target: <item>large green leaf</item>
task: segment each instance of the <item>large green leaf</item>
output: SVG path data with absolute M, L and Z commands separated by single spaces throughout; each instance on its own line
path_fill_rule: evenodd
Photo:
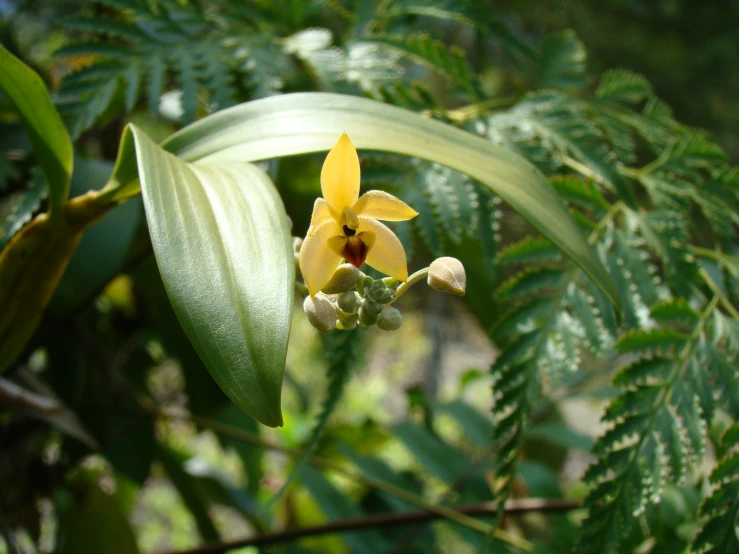
M 139 129 L 131 125 L 123 141 L 134 139 L 146 215 L 155 255 L 169 298 L 181 324 L 207 368 L 221 387 L 240 408 L 265 425 L 276 426 L 283 424 L 280 406 L 281 388 L 292 310 L 295 268 L 288 220 L 278 193 L 265 173 L 253 165 L 241 162 L 227 162 L 216 164 L 193 164 L 185 162 L 164 151 Z
M 61 118 L 51 101 L 49 94 L 41 78 L 30 68 L 7 51 L 4 47 L 0 44 L 0 86 L 19 112 L 37 157 L 49 184 L 51 208 L 52 212 L 61 214 L 62 206 L 68 196 L 73 161 L 71 141 Z
M 538 230 L 566 253 L 592 278 L 616 307 L 620 308 L 619 295 L 608 274 L 546 179 L 534 166 L 518 155 L 472 134 L 403 109 L 358 97 L 324 93 L 297 93 L 263 99 L 240 105 L 207 117 L 175 134 L 162 144 L 163 148 L 188 162 L 202 161 L 217 163 L 237 160 L 250 161 L 329 150 L 345 130 L 358 148 L 387 151 L 414 156 L 440 163 L 476 178 L 505 200 Z M 132 143 L 124 138 L 114 174 L 102 194 L 105 199 L 120 199 L 137 193 L 138 177 Z

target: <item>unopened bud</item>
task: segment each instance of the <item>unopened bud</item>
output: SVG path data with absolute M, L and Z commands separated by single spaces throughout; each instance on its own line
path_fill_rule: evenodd
M 320 292 L 313 297 L 309 296 L 304 300 L 303 308 L 309 321 L 315 328 L 324 333 L 330 333 L 336 326 L 337 315 L 336 308 L 324 293 Z
M 392 331 L 396 330 L 402 326 L 403 320 L 402 314 L 395 308 L 390 306 L 383 309 L 377 320 L 377 327 L 386 331 Z
M 382 281 L 387 287 L 393 290 L 396 290 L 400 284 L 400 281 L 393 277 L 386 277 L 382 279 Z
M 350 264 L 342 264 L 336 269 L 328 283 L 320 290 L 327 294 L 337 294 L 342 293 L 351 289 L 354 287 L 361 275 L 358 269 L 354 266 Z
M 387 288 L 386 284 L 381 279 L 373 282 L 369 289 L 369 293 L 368 294 L 369 298 L 381 304 L 386 304 L 394 298 L 394 290 Z
M 360 294 L 365 295 L 369 290 L 374 281 L 372 277 L 366 276 L 362 276 L 356 284 L 356 288 Z
M 292 241 L 293 249 L 295 253 L 299 253 L 303 243 L 303 239 L 300 237 L 292 237 Z
M 370 315 L 367 310 L 366 306 L 364 305 L 360 306 L 358 314 L 359 316 L 358 318 L 360 323 L 365 326 L 371 326 L 376 323 L 378 318 L 377 315 Z
M 429 286 L 436 290 L 462 296 L 465 294 L 466 282 L 466 274 L 463 266 L 459 260 L 451 257 L 442 257 L 437 259 L 430 265 L 427 280 Z
M 355 292 L 351 291 L 348 291 L 343 293 L 338 297 L 337 302 L 338 305 L 341 310 L 347 313 L 356 313 L 359 307 L 361 300 Z
M 362 305 L 365 310 L 372 316 L 377 316 L 383 310 L 383 305 L 379 303 L 369 300 L 365 300 Z

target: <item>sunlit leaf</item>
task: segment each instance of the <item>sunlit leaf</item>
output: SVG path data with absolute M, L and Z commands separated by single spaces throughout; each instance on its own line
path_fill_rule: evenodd
M 126 134 L 135 141 L 146 215 L 155 255 L 169 298 L 181 324 L 207 368 L 221 387 L 237 405 L 254 418 L 267 425 L 282 425 L 280 406 L 281 388 L 293 300 L 294 264 L 289 225 L 281 200 L 266 174 L 251 164 L 233 162 L 214 164 L 189 164 L 167 153 L 136 127 L 131 126 Z
M 388 151 L 419 157 L 445 165 L 476 178 L 509 203 L 538 230 L 571 257 L 599 286 L 615 306 L 620 306 L 619 296 L 606 271 L 544 176 L 522 157 L 471 134 L 405 110 L 362 98 L 324 93 L 301 93 L 269 98 L 240 105 L 207 117 L 175 134 L 162 144 L 163 148 L 189 162 L 255 161 L 277 157 L 329 150 L 345 130 L 358 148 Z M 103 193 L 103 198 L 117 199 L 135 194 L 138 186 L 136 165 L 131 144 L 124 137 L 114 175 Z

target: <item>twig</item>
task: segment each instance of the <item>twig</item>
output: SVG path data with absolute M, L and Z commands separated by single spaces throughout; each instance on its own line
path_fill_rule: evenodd
M 263 546 L 296 540 L 305 537 L 364 529 L 428 522 L 444 518 L 441 514 L 425 511 L 374 514 L 308 527 L 261 535 L 235 541 L 205 545 L 191 550 L 169 553 L 173 554 L 219 554 L 232 549 L 250 546 Z M 578 509 L 582 506 L 579 501 L 530 498 L 511 500 L 506 503 L 505 513 L 511 515 L 533 512 L 563 512 Z M 457 506 L 455 510 L 468 516 L 490 515 L 496 512 L 496 503 L 490 502 L 471 505 Z
M 704 268 L 700 268 L 699 273 L 713 293 L 718 297 L 721 303 L 729 314 L 731 314 L 734 319 L 739 320 L 739 313 L 724 293 Z
M 531 550 L 531 544 L 524 539 L 459 512 L 455 509 L 429 502 L 418 496 L 384 481 L 370 477 L 355 469 L 351 469 L 325 459 L 309 455 L 308 461 L 313 465 L 321 469 L 335 471 L 355 480 L 360 481 L 366 485 L 401 499 L 428 512 L 435 513 L 439 517 L 448 519 L 486 535 L 490 534 L 505 542 L 524 550 Z M 283 447 L 237 428 L 208 419 L 190 415 L 185 413 L 177 414 L 170 412 L 143 409 L 138 411 L 125 409 L 119 411 L 133 416 L 146 417 L 162 417 L 189 420 L 198 425 L 224 435 L 256 445 L 269 450 L 278 451 L 294 457 L 303 455 L 301 450 Z M 89 409 L 97 410 L 105 412 L 115 412 L 108 406 L 84 404 Z
M 22 407 L 31 409 L 32 411 L 47 414 L 52 414 L 62 412 L 64 407 L 56 400 L 29 390 L 9 380 L 0 377 L 0 404 L 9 404 L 16 407 Z

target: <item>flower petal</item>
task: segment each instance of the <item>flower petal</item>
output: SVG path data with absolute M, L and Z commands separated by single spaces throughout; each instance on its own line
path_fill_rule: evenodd
M 311 222 L 306 236 L 311 236 L 315 230 L 323 224 L 327 222 L 335 219 L 331 211 L 328 203 L 324 199 L 319 197 L 315 201 L 311 218 Z
M 359 197 L 360 179 L 360 169 L 358 156 L 356 150 L 348 136 L 345 132 L 328 154 L 323 165 L 320 178 L 323 197 L 330 205 L 336 213 L 340 214 L 345 206 L 353 206 Z
M 373 190 L 362 195 L 354 205 L 353 208 L 357 215 L 384 221 L 403 221 L 411 219 L 418 215 L 418 212 L 396 197 L 386 192 L 377 190 Z
M 311 235 L 306 238 L 302 245 L 299 258 L 300 270 L 312 297 L 327 283 L 343 259 L 328 246 L 329 239 L 342 234 L 341 229 L 333 219 L 324 223 L 313 231 Z
M 385 225 L 371 218 L 359 217 L 360 223 L 357 233 L 374 233 L 375 239 L 370 248 L 365 263 L 385 274 L 405 282 L 408 277 L 406 255 L 401 243 L 395 234 Z

